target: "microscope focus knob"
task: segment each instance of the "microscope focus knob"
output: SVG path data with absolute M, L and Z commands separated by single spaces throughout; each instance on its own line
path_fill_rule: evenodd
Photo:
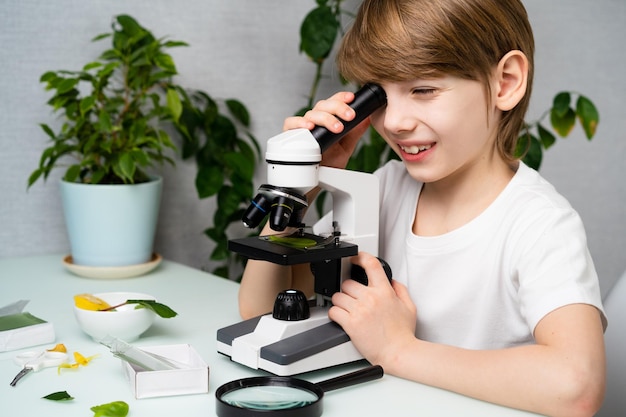
M 273 318 L 286 321 L 297 321 L 307 319 L 310 317 L 309 303 L 305 295 L 302 291 L 290 289 L 279 293 L 275 301 L 273 311 Z

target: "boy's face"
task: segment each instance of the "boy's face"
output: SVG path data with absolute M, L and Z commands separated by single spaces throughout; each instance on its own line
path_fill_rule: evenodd
M 493 162 L 493 158 L 500 158 L 495 148 L 495 141 L 499 112 L 494 108 L 487 108 L 484 84 L 478 82 L 449 76 L 435 79 L 381 83 L 387 95 L 387 106 L 377 111 L 371 116 L 372 124 L 404 162 L 411 176 L 416 180 L 427 183 L 453 180 L 461 176 L 465 176 L 476 167 Z

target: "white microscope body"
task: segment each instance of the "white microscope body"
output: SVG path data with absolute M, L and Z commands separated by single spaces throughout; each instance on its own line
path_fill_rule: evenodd
M 340 289 L 341 282 L 350 277 L 349 257 L 363 251 L 378 255 L 379 195 L 378 179 L 372 174 L 320 166 L 322 152 L 340 138 L 325 131 L 331 142 L 327 143 L 315 136 L 316 130 L 294 129 L 268 139 L 266 154 L 268 182 L 261 187 L 249 210 L 255 213 L 244 217 L 244 223 L 255 228 L 259 219 L 270 212 L 270 222 L 275 230 L 283 230 L 288 225 L 298 225 L 307 206 L 304 194 L 318 186 L 332 195 L 332 230 L 316 231 L 319 235 L 305 235 L 323 243 L 314 247 L 293 249 L 269 241 L 263 237 L 237 239 L 229 242 L 229 248 L 251 258 L 287 265 L 311 263 L 315 278 L 316 305 L 307 308 L 308 318 L 278 317 L 276 305 L 273 313 L 252 319 L 218 330 L 218 352 L 228 355 L 234 361 L 255 369 L 262 369 L 277 375 L 292 375 L 360 360 L 361 356 L 342 329 L 328 318 L 331 295 Z M 368 88 L 366 97 L 360 96 L 369 107 L 360 112 L 355 106 L 358 120 L 351 121 L 352 127 L 386 102 L 382 88 L 369 85 L 358 92 L 354 103 L 358 106 L 359 93 Z M 346 126 L 344 133 L 350 129 Z

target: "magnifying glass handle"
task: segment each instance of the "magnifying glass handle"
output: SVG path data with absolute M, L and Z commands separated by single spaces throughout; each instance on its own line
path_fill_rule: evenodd
M 315 384 L 325 392 L 326 392 L 357 384 L 362 383 L 381 378 L 384 374 L 384 371 L 382 367 L 378 365 L 374 365 L 348 374 L 343 375 L 320 382 Z

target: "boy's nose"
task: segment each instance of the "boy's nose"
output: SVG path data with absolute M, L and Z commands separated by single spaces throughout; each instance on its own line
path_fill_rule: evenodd
M 391 132 L 396 133 L 411 131 L 416 128 L 418 123 L 416 115 L 408 111 L 408 106 L 402 104 L 402 102 L 394 102 L 388 99 L 388 103 L 384 111 L 384 119 L 383 121 L 385 129 Z

